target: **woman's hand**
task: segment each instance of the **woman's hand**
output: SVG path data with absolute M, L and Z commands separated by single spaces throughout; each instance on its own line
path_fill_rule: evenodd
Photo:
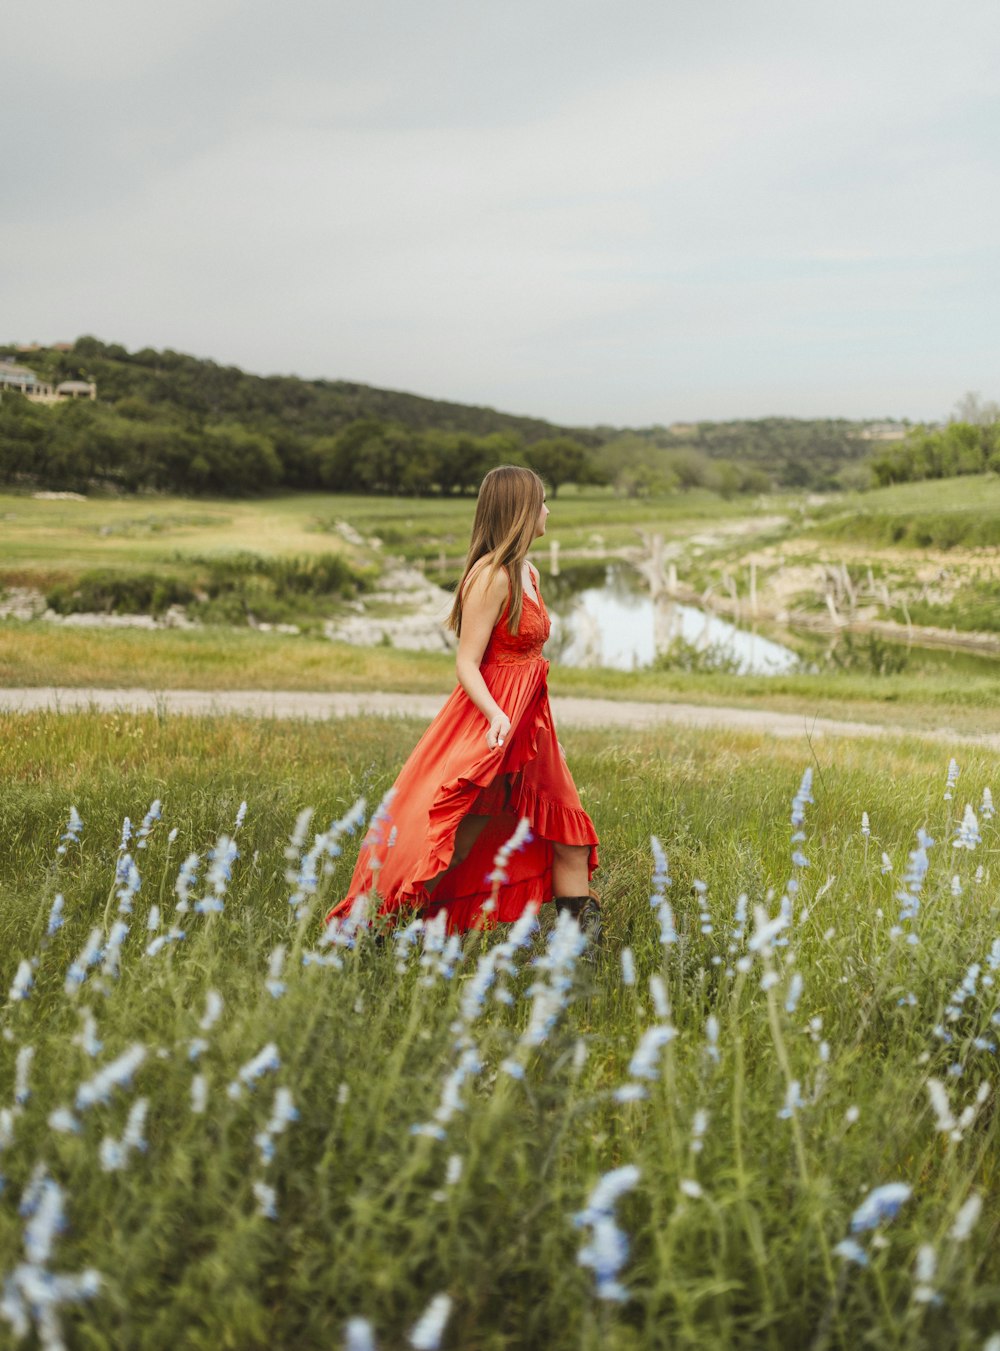
M 511 729 L 511 722 L 504 713 L 498 712 L 490 721 L 486 737 L 488 747 L 492 750 L 502 747 Z

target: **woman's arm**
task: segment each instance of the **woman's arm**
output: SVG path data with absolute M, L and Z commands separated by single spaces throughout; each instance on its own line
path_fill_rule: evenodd
M 480 664 L 491 634 L 504 608 L 508 591 L 508 579 L 503 569 L 491 574 L 485 566 L 467 585 L 462 604 L 462 624 L 456 661 L 456 672 L 459 683 L 488 723 L 486 737 L 488 748 L 494 749 L 502 745 L 510 729 L 510 720 L 491 695 L 480 671 Z

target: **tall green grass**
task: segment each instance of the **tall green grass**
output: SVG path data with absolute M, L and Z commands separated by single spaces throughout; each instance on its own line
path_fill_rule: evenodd
M 435 1294 L 452 1298 L 443 1347 L 977 1347 L 1000 1326 L 996 1089 L 996 826 L 981 818 L 983 842 L 971 851 L 951 847 L 966 800 L 978 805 L 993 765 L 970 758 L 949 801 L 940 749 L 919 743 L 821 743 L 801 841 L 794 842 L 789 807 L 803 776 L 803 749 L 747 737 L 682 733 L 563 736 L 582 795 L 601 832 L 607 943 L 595 961 L 577 960 L 547 1035 L 532 1047 L 524 1039 L 541 988 L 553 987 L 551 916 L 479 1005 L 471 998 L 476 971 L 508 934 L 469 934 L 450 974 L 432 935 L 405 955 L 361 929 L 351 945 L 320 947 L 322 910 L 346 886 L 357 838 L 347 839 L 302 915 L 289 905 L 303 848 L 364 793 L 373 805 L 388 786 L 417 725 L 373 720 L 325 724 L 50 715 L 0 718 L 0 997 L 7 996 L 22 960 L 37 961 L 28 998 L 6 1002 L 0 1046 L 0 1109 L 12 1114 L 0 1164 L 0 1275 L 27 1261 L 19 1204 L 40 1166 L 64 1190 L 67 1224 L 44 1265 L 55 1272 L 99 1271 L 97 1295 L 60 1312 L 69 1347 L 338 1347 L 350 1316 L 369 1319 L 380 1347 L 400 1347 Z M 94 966 L 75 995 L 64 982 L 93 925 L 106 937 L 118 917 L 115 875 L 125 814 L 137 825 L 154 797 L 163 805 L 143 850 L 125 842 L 141 876 L 117 977 Z M 621 1265 L 622 1302 L 598 1299 L 593 1271 L 577 1261 L 591 1231 L 574 1223 L 600 1176 L 630 1164 L 640 1177 L 613 1209 L 629 1249 Z M 179 863 L 193 850 L 202 862 L 192 901 L 204 896 L 208 855 L 231 835 L 239 849 L 218 915 L 174 912 Z M 896 1217 L 858 1235 L 866 1267 L 836 1254 L 865 1195 L 888 1181 L 913 1188 Z M 134 1043 L 148 1051 L 132 1082 L 89 1109 L 75 1107 L 78 1087 Z M 896 937 L 904 875 L 920 826 L 934 836 L 918 914 Z M 148 1099 L 147 1144 L 118 1172 L 101 1170 L 101 1139 L 121 1139 L 131 1106 Z M 986 1081 L 987 1098 L 956 1139 L 940 1129 L 926 1089 L 929 1078 L 943 1083 L 956 1119 Z M 299 1109 L 263 1162 L 259 1143 L 281 1086 Z M 637 1078 L 631 1059 L 648 1028 L 677 1030 L 652 1062 L 657 1078 Z M 235 1097 L 226 1091 L 246 1063 L 273 1042 L 281 1063 Z M 754 906 L 776 916 L 788 894 L 791 923 L 753 954 Z M 187 936 L 147 956 L 151 905 Z M 476 1050 L 451 1116 L 440 1107 L 463 1048 Z M 967 1238 L 954 1237 L 955 1219 L 973 1194 L 985 1204 Z M 16 1061 L 32 1046 L 27 1100 L 14 1109 Z M 89 1008 L 103 1046 L 95 1059 L 75 1040 Z M 672 881 L 653 883 L 650 835 L 664 843 Z M 303 807 L 316 808 L 309 836 L 287 856 L 288 838 Z M 73 804 L 84 819 L 80 841 L 56 852 Z M 79 1134 L 54 1131 L 48 1117 L 65 1107 L 78 1119 Z M 54 894 L 65 896 L 63 928 L 45 935 Z M 202 1030 L 209 990 L 225 1001 L 219 1021 Z M 191 1111 L 192 1078 L 205 1075 L 207 1111 Z M 258 1182 L 275 1189 L 276 1219 L 261 1215 Z M 667 916 L 654 891 L 671 904 L 677 941 L 660 942 Z M 620 961 L 626 944 L 634 955 L 635 984 Z M 629 1082 L 649 1096 L 620 1101 Z M 336 965 L 301 964 L 317 951 Z M 430 1122 L 445 1138 L 411 1131 Z M 280 976 L 271 954 L 288 950 Z
M 996 548 L 1000 543 L 1000 523 L 994 510 L 969 508 L 905 514 L 894 512 L 863 511 L 847 516 L 840 516 L 817 525 L 814 532 L 827 538 L 868 544 L 880 548 L 896 546 L 909 549 L 949 550 L 955 548 Z

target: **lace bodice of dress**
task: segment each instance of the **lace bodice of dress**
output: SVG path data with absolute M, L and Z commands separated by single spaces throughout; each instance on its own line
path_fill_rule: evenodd
M 537 602 L 524 590 L 521 619 L 518 634 L 511 634 L 508 627 L 509 599 L 492 633 L 482 660 L 482 664 L 512 665 L 541 659 L 543 646 L 549 635 L 551 624 L 539 591 Z

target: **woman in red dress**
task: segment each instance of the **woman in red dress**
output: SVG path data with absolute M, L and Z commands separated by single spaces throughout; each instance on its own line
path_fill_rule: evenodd
M 408 758 L 363 843 L 347 896 L 326 917 L 348 914 L 360 896 L 372 898 L 380 915 L 416 910 L 430 917 L 444 910 L 449 932 L 517 919 L 528 905 L 552 900 L 573 912 L 595 941 L 599 936 L 600 910 L 588 886 L 597 862 L 597 835 L 580 799 L 555 733 L 547 690 L 548 663 L 541 654 L 551 626 L 538 586 L 538 573 L 526 559 L 530 544 L 544 534 L 548 513 L 542 481 L 526 467 L 499 466 L 488 473 L 480 486 L 468 557 L 448 622 L 459 638 L 456 666 L 458 685 Z M 506 880 L 496 896 L 492 876 L 496 852 L 513 835 L 521 818 L 527 818 L 531 837 L 505 864 Z

